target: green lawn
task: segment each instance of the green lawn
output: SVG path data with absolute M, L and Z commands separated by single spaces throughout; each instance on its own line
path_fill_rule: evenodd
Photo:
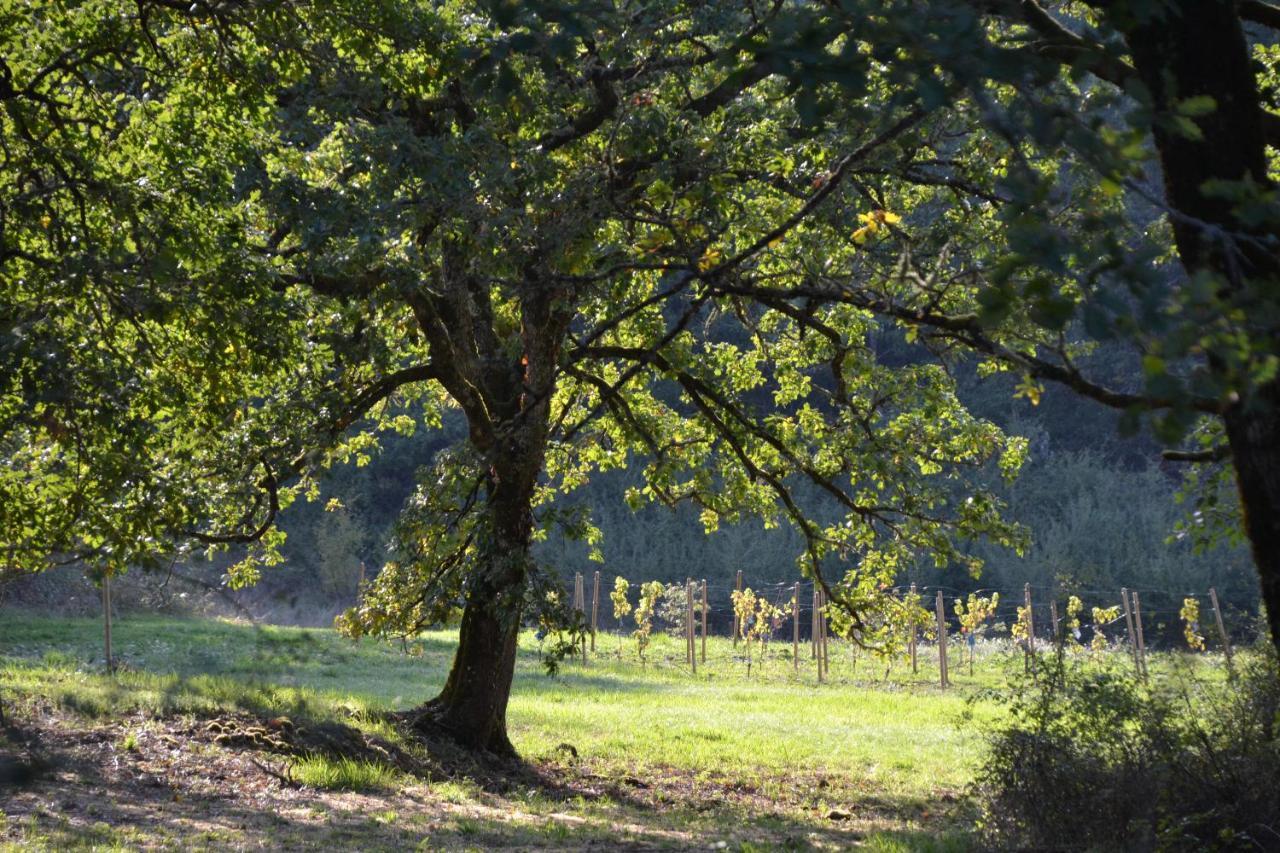
M 601 635 L 589 664 L 566 663 L 555 678 L 545 675 L 534 636 L 525 635 L 508 719 L 514 744 L 545 779 L 541 784 L 496 796 L 463 778 L 421 785 L 411 814 L 401 815 L 404 799 L 383 789 L 417 782 L 370 766 L 309 761 L 294 765 L 304 787 L 378 787 L 382 800 L 351 811 L 353 838 L 383 838 L 390 850 L 402 846 L 421 829 L 444 848 L 509 844 L 554 847 L 623 838 L 640 847 L 689 844 L 691 838 L 725 833 L 741 848 L 869 845 L 874 849 L 934 849 L 935 835 L 949 833 L 944 848 L 961 846 L 972 815 L 964 791 L 982 754 L 983 725 L 999 712 L 984 690 L 1001 686 L 1009 669 L 1021 670 L 1020 658 L 985 647 L 974 678 L 953 660 L 951 690 L 937 688 L 935 650 L 922 650 L 920 673 L 899 660 L 886 677 L 885 666 L 833 642 L 830 678 L 820 685 L 804 644 L 798 670 L 793 668 L 790 643 L 775 643 L 747 676 L 746 657 L 727 640 L 713 638 L 695 675 L 686 667 L 682 639 L 656 637 L 642 666 L 629 638 Z M 0 612 L 0 692 L 17 717 L 50 711 L 104 730 L 117 748 L 128 754 L 154 721 L 246 712 L 262 719 L 282 713 L 298 719 L 342 719 L 393 742 L 402 735 L 369 711 L 408 709 L 434 694 L 442 684 L 456 639 L 450 631 L 428 633 L 408 645 L 346 640 L 330 630 L 251 626 L 223 621 L 125 617 L 115 623 L 115 651 L 124 668 L 113 676 L 102 672 L 101 625 L 93 620 L 49 619 Z M 71 819 L 54 811 L 9 825 L 8 837 L 28 846 L 93 846 L 83 832 L 48 836 L 49 828 Z M 114 842 L 124 847 L 166 844 L 136 828 L 112 825 Z M 641 788 L 635 801 L 605 789 L 619 779 Z M 255 845 L 238 829 L 226 846 Z M 514 834 L 507 824 L 523 815 L 533 822 Z M 370 809 L 399 815 L 395 821 L 372 821 Z M 346 807 L 326 799 L 325 813 Z
M 889 795 L 927 796 L 940 788 L 958 788 L 967 783 L 982 735 L 977 724 L 958 725 L 976 685 L 991 685 L 1000 679 L 1000 663 L 986 660 L 975 679 L 953 672 L 954 690 L 937 689 L 935 658 L 923 658 L 916 678 L 902 662 L 885 682 L 883 667 L 865 658 L 855 664 L 851 651 L 832 644 L 830 680 L 820 685 L 806 645 L 801 645 L 801 668 L 792 669 L 790 644 L 775 644 L 747 677 L 745 659 L 727 639 L 709 638 L 707 662 L 692 675 L 684 662 L 683 639 L 656 637 L 641 667 L 630 639 L 601 635 L 589 664 L 566 663 L 554 678 L 546 675 L 532 634 L 524 636 L 510 711 L 511 738 L 521 753 L 534 759 L 552 754 L 561 743 L 571 743 L 581 755 L 612 763 L 725 772 L 810 770 L 851 775 Z M 114 684 L 91 675 L 101 664 L 101 626 L 97 621 L 7 617 L 0 621 L 0 651 L 7 657 L 3 684 L 9 689 L 48 689 L 72 708 L 108 713 L 134 706 L 185 710 L 215 707 L 230 700 L 256 708 L 314 703 L 389 709 L 409 708 L 434 694 L 443 682 L 455 642 L 451 631 L 429 632 L 404 651 L 399 644 L 347 640 L 328 630 L 140 617 L 118 620 L 114 629 L 116 655 L 128 669 Z M 972 706 L 980 721 L 988 706 Z M 59 674 L 53 684 L 44 681 L 51 671 Z

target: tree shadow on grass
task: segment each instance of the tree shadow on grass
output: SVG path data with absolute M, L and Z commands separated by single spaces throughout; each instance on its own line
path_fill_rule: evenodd
M 567 673 L 562 672 L 554 676 L 536 675 L 532 673 L 523 673 L 517 676 L 517 688 L 521 695 L 558 693 L 582 689 L 586 690 L 632 694 L 651 693 L 661 693 L 687 690 L 687 686 L 676 682 L 658 681 L 646 682 L 605 674 L 588 674 L 580 672 Z
M 429 743 L 411 765 L 381 748 L 351 753 L 392 767 L 391 782 L 362 791 L 325 791 L 296 785 L 289 767 L 294 757 L 267 748 L 253 737 L 226 739 L 200 721 L 133 718 L 92 725 L 73 717 L 46 716 L 25 722 L 19 741 L 39 745 L 41 777 L 25 788 L 2 791 L 6 821 L 0 836 L 21 846 L 72 849 L 100 846 L 188 848 L 266 847 L 272 849 L 411 849 L 427 841 L 432 848 L 478 847 L 643 849 L 702 846 L 722 840 L 734 848 L 747 843 L 795 849 L 816 845 L 848 846 L 884 829 L 901 831 L 889 849 L 914 849 L 911 819 L 883 803 L 846 801 L 838 786 L 816 778 L 788 779 L 793 798 L 734 778 L 672 768 L 648 768 L 639 779 L 587 761 L 516 763 L 474 756 Z M 338 754 L 352 744 L 341 735 L 328 744 L 294 742 L 297 748 Z M 234 718 L 240 735 L 266 721 Z M 300 719 L 299 729 L 320 724 Z

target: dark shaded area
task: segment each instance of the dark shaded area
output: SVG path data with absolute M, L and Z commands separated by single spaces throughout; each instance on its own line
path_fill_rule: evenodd
M 412 849 L 427 839 L 443 847 L 604 847 L 625 850 L 666 849 L 695 843 L 704 833 L 737 844 L 805 846 L 816 841 L 845 847 L 866 837 L 855 821 L 878 817 L 922 818 L 929 805 L 868 799 L 841 788 L 839 779 L 816 774 L 793 782 L 794 799 L 809 804 L 810 819 L 782 813 L 786 806 L 749 782 L 713 774 L 667 773 L 642 779 L 595 772 L 591 765 L 566 756 L 564 763 L 520 763 L 460 750 L 445 742 L 416 741 L 411 766 L 398 789 L 331 795 L 296 785 L 280 750 L 260 741 L 254 730 L 272 731 L 271 719 L 239 715 L 194 720 L 152 719 L 131 749 L 119 747 L 125 731 L 143 720 L 130 718 L 96 726 L 73 716 L 45 713 L 22 721 L 22 738 L 41 744 L 49 772 L 7 800 L 4 808 L 9 819 L 0 837 L 20 843 L 36 840 L 55 849 L 148 842 L 180 846 L 269 846 L 275 849 L 314 849 L 333 846 L 378 850 Z M 329 722 L 297 720 L 292 747 L 385 763 L 405 772 L 403 755 L 385 752 L 385 741 L 370 750 L 368 736 Z M 509 820 L 531 796 L 555 803 L 608 802 L 615 821 L 591 822 L 571 814 L 525 815 L 526 821 Z M 432 782 L 463 782 L 475 788 L 473 803 L 449 805 L 431 798 Z M 902 839 L 934 837 L 958 819 L 952 809 L 934 810 L 933 830 L 901 834 Z
M 1124 671 L 1080 664 L 1063 656 L 1042 658 L 1042 668 L 1007 699 L 1010 715 L 989 737 L 991 750 L 977 781 L 984 802 L 983 825 L 995 849 L 1077 850 L 1274 850 L 1280 848 L 1280 677 L 1273 650 L 1263 643 L 1241 674 L 1227 682 L 1198 679 L 1189 670 L 1146 686 Z

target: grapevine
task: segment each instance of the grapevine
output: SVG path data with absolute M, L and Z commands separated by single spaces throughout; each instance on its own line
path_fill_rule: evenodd
M 749 677 L 752 666 L 752 647 L 758 640 L 760 644 L 762 657 L 765 644 L 775 628 L 784 612 L 781 608 L 775 606 L 762 596 L 758 596 L 750 589 L 732 592 L 733 607 L 738 618 L 740 636 L 745 642 L 747 654 L 747 672 Z
M 1106 650 L 1109 641 L 1104 632 L 1105 625 L 1118 619 L 1120 614 L 1120 606 L 1113 606 L 1108 608 L 1102 608 L 1096 607 L 1092 608 L 1092 623 L 1094 634 L 1090 644 L 1090 649 L 1095 652 L 1101 652 Z
M 1191 597 L 1186 597 L 1180 611 L 1180 616 L 1184 623 L 1184 635 L 1191 651 L 1206 651 L 1205 638 L 1199 632 L 1200 609 L 1198 599 Z
M 609 594 L 613 605 L 613 616 L 619 622 L 632 612 L 632 608 L 628 596 L 630 584 L 625 578 L 620 576 L 615 579 L 614 590 Z M 621 654 L 621 640 L 619 640 L 619 657 Z
M 1078 596 L 1070 595 L 1066 607 L 1066 619 L 1064 623 L 1066 638 L 1066 642 L 1076 649 L 1080 646 L 1081 627 L 1080 614 L 1083 609 L 1083 603 Z
M 961 625 L 961 631 L 967 641 L 970 675 L 973 676 L 976 639 L 985 632 L 988 621 L 994 617 L 999 603 L 999 592 L 987 597 L 980 597 L 973 593 L 969 594 L 967 603 L 961 599 L 955 599 L 954 608 Z
M 641 585 L 639 599 L 634 611 L 634 617 L 637 627 L 633 634 L 637 641 L 637 648 L 642 664 L 646 662 L 645 653 L 651 638 L 654 614 L 656 605 L 664 590 L 664 585 L 659 581 L 652 581 Z

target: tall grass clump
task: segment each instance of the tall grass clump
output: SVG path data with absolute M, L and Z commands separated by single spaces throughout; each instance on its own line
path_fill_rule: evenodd
M 1280 850 L 1280 673 L 1274 652 L 1268 648 L 1249 655 L 1237 679 L 1198 679 L 1185 666 L 1146 685 L 1121 668 L 1059 655 L 1042 660 L 1038 672 L 1016 686 L 1007 700 L 1009 713 L 989 736 L 989 752 L 975 783 L 983 808 L 981 827 L 992 847 L 1046 850 Z
M 398 772 L 392 767 L 372 761 L 315 754 L 298 759 L 290 769 L 291 778 L 301 785 L 326 790 L 363 791 L 381 789 L 392 789 L 396 786 L 399 776 Z

